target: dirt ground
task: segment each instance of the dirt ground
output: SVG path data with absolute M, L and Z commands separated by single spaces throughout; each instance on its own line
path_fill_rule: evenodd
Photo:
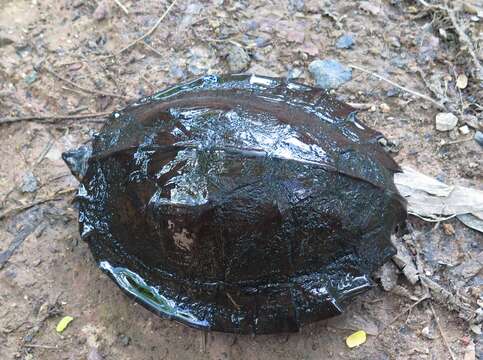
M 313 60 L 328 58 L 359 66 L 443 103 L 442 107 L 359 70 L 352 69 L 352 79 L 338 87 L 337 96 L 364 109 L 358 117 L 388 136 L 396 160 L 442 181 L 482 189 L 482 148 L 473 138 L 481 123 L 483 88 L 475 62 L 483 60 L 483 13 L 470 0 L 456 15 L 466 29 L 471 44 L 465 43 L 444 9 L 424 5 L 423 1 L 384 0 L 362 1 L 261 0 L 245 1 L 177 1 L 151 34 L 124 50 L 133 41 L 149 31 L 169 6 L 168 1 L 142 0 L 101 1 L 91 0 L 0 0 L 0 359 L 372 359 L 483 359 L 481 325 L 465 316 L 460 309 L 435 296 L 407 309 L 424 295 L 421 284 L 412 285 L 399 273 L 397 291 L 386 291 L 379 285 L 350 304 L 343 316 L 305 326 L 300 333 L 262 336 L 241 336 L 219 333 L 205 333 L 159 318 L 130 300 L 96 266 L 85 243 L 79 239 L 76 211 L 71 201 L 77 184 L 61 159 L 61 153 L 82 143 L 102 124 L 102 117 L 82 117 L 86 114 L 110 111 L 171 84 L 207 73 L 248 72 L 264 75 L 297 77 L 298 81 L 314 84 L 308 66 Z M 482 235 L 454 219 L 436 224 L 408 218 L 409 235 L 403 241 L 422 272 L 475 310 L 482 307 Z M 459 122 L 454 130 L 443 132 L 435 130 L 435 115 L 441 111 L 455 113 Z M 368 333 L 367 343 L 353 349 L 346 348 L 345 337 L 361 328 Z M 336 41 L 342 34 L 351 34 L 355 42 L 350 49 L 337 48 Z M 59 320 L 67 314 L 75 319 L 61 335 L 54 330 Z M 12 118 L 32 115 L 63 115 L 58 118 L 25 120 Z M 466 74 L 467 86 L 456 87 L 456 78 Z M 474 48 L 475 60 L 469 53 L 470 44 Z M 127 7 L 127 15 L 118 3 Z

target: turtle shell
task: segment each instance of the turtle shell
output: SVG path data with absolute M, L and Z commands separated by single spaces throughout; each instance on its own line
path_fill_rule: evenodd
M 122 289 L 155 313 L 197 328 L 236 333 L 268 333 L 296 331 L 304 324 L 340 314 L 347 301 L 372 286 L 370 274 L 395 252 L 390 240 L 391 233 L 406 218 L 406 204 L 393 184 L 393 174 L 400 168 L 378 143 L 381 134 L 359 122 L 352 107 L 338 101 L 323 90 L 280 79 L 251 75 L 210 75 L 157 93 L 112 114 L 105 125 L 88 146 L 64 154 L 64 159 L 81 181 L 77 196 L 81 237 L 87 241 L 98 264 Z

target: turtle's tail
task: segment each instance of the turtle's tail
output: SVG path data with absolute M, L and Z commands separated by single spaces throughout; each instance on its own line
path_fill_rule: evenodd
M 92 152 L 92 149 L 90 145 L 83 145 L 77 149 L 70 150 L 63 153 L 62 156 L 63 159 L 69 168 L 71 172 L 80 182 L 86 173 L 88 165 L 88 162 Z

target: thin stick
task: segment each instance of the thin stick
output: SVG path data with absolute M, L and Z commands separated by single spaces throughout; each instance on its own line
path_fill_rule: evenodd
M 149 30 L 140 37 L 136 39 L 120 50 L 117 53 L 103 57 L 104 58 L 114 57 L 118 55 L 129 49 L 152 34 L 158 27 L 171 10 L 177 1 L 178 0 L 173 0 L 171 4 L 156 22 Z
M 445 8 L 452 23 L 461 42 L 467 46 L 467 49 L 471 56 L 474 64 L 478 71 L 480 80 L 483 80 L 483 67 L 479 61 L 474 49 L 473 43 L 460 25 L 456 18 L 454 9 L 450 9 L 446 6 Z
M 57 346 L 46 345 L 38 344 L 24 344 L 23 346 L 27 348 L 39 348 L 48 349 L 59 350 L 61 349 Z
M 350 67 L 371 75 L 396 87 L 411 94 L 431 102 L 437 106 L 439 108 L 443 110 L 446 110 L 445 106 L 441 103 L 435 100 L 428 96 L 418 92 L 410 89 L 398 84 L 393 81 L 386 78 L 376 73 L 374 73 L 361 67 L 357 65 L 351 64 L 347 65 Z
M 227 292 L 226 293 L 226 294 L 229 299 L 238 311 L 239 309 L 240 311 L 240 306 L 236 303 L 232 296 Z
M 474 46 L 469 36 L 465 33 L 465 29 L 461 26 L 456 17 L 454 8 L 448 8 L 448 1 L 445 1 L 445 5 L 437 4 L 431 4 L 423 0 L 416 0 L 421 4 L 426 7 L 434 9 L 438 9 L 443 11 L 447 13 L 460 41 L 466 45 L 469 52 L 472 58 L 473 62 L 479 73 L 479 78 L 483 80 L 483 68 L 474 49 Z
M 62 200 L 61 194 L 62 195 L 63 195 L 75 192 L 78 190 L 75 188 L 70 188 L 58 192 L 51 197 L 39 200 L 29 204 L 7 210 L 2 213 L 0 213 L 0 220 L 4 219 L 5 218 L 19 213 L 29 209 L 36 206 L 49 202 Z
M 432 302 L 430 302 L 430 307 L 434 317 L 440 333 L 444 344 L 448 350 L 449 353 L 452 360 L 456 360 L 454 355 L 450 347 L 446 337 L 442 329 L 441 325 L 437 316 L 434 309 Z
M 412 309 L 425 300 L 430 298 L 429 294 L 427 294 L 425 295 L 401 312 L 395 317 L 386 325 L 385 325 L 381 331 L 377 336 L 381 335 L 386 329 L 400 318 L 400 317 L 408 312 L 412 311 Z
M 115 2 L 122 10 L 126 15 L 129 15 L 129 11 L 128 10 L 120 1 L 121 0 L 114 0 Z
M 18 122 L 25 121 L 50 120 L 67 120 L 82 119 L 89 118 L 102 117 L 110 115 L 113 111 L 105 111 L 107 112 L 89 113 L 85 114 L 67 115 L 32 115 L 20 117 L 10 117 L 0 118 L 0 125 L 2 124 Z
M 375 109 L 376 105 L 372 103 L 356 103 L 348 102 L 347 104 L 353 108 L 357 110 L 368 110 L 374 107 Z
M 44 69 L 50 74 L 60 80 L 65 82 L 74 87 L 80 90 L 88 93 L 101 95 L 104 96 L 114 97 L 124 99 L 128 99 L 127 97 L 120 95 L 102 91 L 97 90 L 93 89 L 89 89 L 79 85 L 63 77 L 62 77 L 51 70 L 49 68 L 45 67 Z
M 156 49 L 150 45 L 145 42 L 141 43 L 147 48 L 155 53 L 161 57 L 164 57 L 164 55 Z

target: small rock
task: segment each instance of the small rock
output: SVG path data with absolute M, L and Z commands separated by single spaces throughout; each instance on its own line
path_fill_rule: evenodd
M 103 360 L 103 357 L 102 357 L 97 349 L 98 348 L 92 348 L 88 355 L 87 360 Z
M 455 232 L 454 228 L 451 224 L 447 223 L 444 223 L 442 226 L 443 230 L 446 235 L 451 236 L 455 234 Z
M 386 92 L 386 96 L 389 97 L 394 97 L 399 95 L 400 94 L 400 90 L 398 88 L 394 87 L 392 88 L 391 88 Z
M 385 138 L 383 137 L 378 140 L 378 141 L 381 146 L 386 147 L 388 144 L 388 140 Z
M 344 83 L 352 79 L 352 72 L 351 68 L 344 66 L 337 61 L 332 59 L 326 59 L 324 60 L 316 60 L 310 63 L 308 69 L 314 78 L 317 85 L 322 88 L 327 89 L 337 88 Z
M 26 76 L 24 77 L 24 81 L 29 85 L 30 85 L 35 82 L 38 78 L 38 73 L 34 70 Z
M 21 187 L 21 191 L 25 193 L 32 193 L 37 191 L 38 187 L 38 183 L 37 179 L 33 174 L 32 172 L 27 172 L 23 177 L 23 181 Z
M 389 261 L 383 265 L 378 273 L 378 275 L 380 278 L 382 286 L 385 291 L 390 291 L 396 286 L 398 278 L 398 270 L 394 263 Z
M 298 68 L 292 68 L 288 71 L 287 75 L 287 79 L 295 79 L 299 78 L 302 74 L 302 70 Z
M 364 11 L 370 13 L 375 16 L 379 15 L 381 12 L 381 7 L 369 1 L 363 1 L 359 3 L 359 8 Z
M 171 76 L 175 79 L 181 79 L 185 77 L 185 75 L 183 69 L 177 65 L 173 64 L 170 68 L 170 76 Z
M 185 13 L 191 15 L 196 15 L 200 14 L 203 9 L 203 5 L 199 3 L 191 3 L 193 4 L 188 4 L 186 8 Z
M 470 130 L 468 126 L 466 125 L 459 127 L 459 131 L 462 135 L 466 135 L 469 134 Z
M 350 34 L 345 34 L 343 35 L 337 39 L 336 44 L 336 48 L 341 49 L 347 49 L 352 48 L 355 43 L 353 36 Z
M 423 32 L 420 37 L 419 41 L 421 42 L 421 46 L 419 48 L 419 52 L 417 58 L 418 63 L 422 64 L 425 63 L 430 62 L 435 60 L 438 52 L 440 48 L 440 39 L 432 34 L 427 34 Z
M 98 4 L 98 5 L 93 14 L 94 19 L 98 21 L 102 21 L 103 20 L 108 16 L 109 10 L 109 5 L 108 1 L 104 0 Z
M 194 46 L 190 48 L 188 57 L 189 57 L 187 69 L 190 73 L 197 76 L 200 75 L 210 73 L 212 68 L 216 65 L 216 60 L 212 52 L 209 48 L 201 46 Z
M 131 338 L 129 336 L 122 334 L 121 334 L 119 338 L 121 342 L 122 345 L 127 347 L 127 345 L 128 347 L 131 341 Z
M 483 147 L 483 132 L 479 131 L 476 131 L 474 138 L 477 143 L 481 146 Z
M 462 116 L 462 121 L 469 126 L 473 128 L 478 130 L 481 126 L 479 122 L 477 117 L 473 115 L 467 114 L 466 114 Z
M 228 50 L 227 60 L 229 68 L 232 73 L 238 73 L 242 72 L 247 69 L 250 63 L 250 57 L 242 47 L 238 46 L 231 46 Z
M 270 38 L 262 36 L 260 36 L 255 39 L 255 44 L 258 48 L 262 48 L 268 46 L 270 43 Z
M 302 11 L 304 10 L 305 6 L 305 0 L 289 0 L 288 3 L 288 7 L 291 12 Z
M 440 113 L 436 115 L 436 129 L 439 131 L 449 131 L 453 129 L 454 129 L 458 122 L 458 119 L 454 114 L 450 113 Z
M 456 86 L 460 89 L 464 89 L 467 87 L 468 83 L 468 79 L 466 75 L 464 74 L 459 74 L 456 81 Z
M 390 112 L 391 109 L 390 108 L 386 103 L 381 103 L 379 107 L 380 107 L 380 109 L 383 113 L 387 113 Z
M 481 307 L 476 310 L 476 315 L 475 322 L 478 323 L 482 323 L 483 321 L 483 308 Z
M 482 333 L 482 331 L 481 324 L 473 324 L 469 326 L 471 327 L 470 328 L 472 332 L 478 335 L 481 335 Z
M 427 326 L 422 329 L 421 334 L 426 338 L 430 340 L 433 340 L 437 338 L 437 336 L 435 333 L 434 329 L 431 329 L 430 326 Z

